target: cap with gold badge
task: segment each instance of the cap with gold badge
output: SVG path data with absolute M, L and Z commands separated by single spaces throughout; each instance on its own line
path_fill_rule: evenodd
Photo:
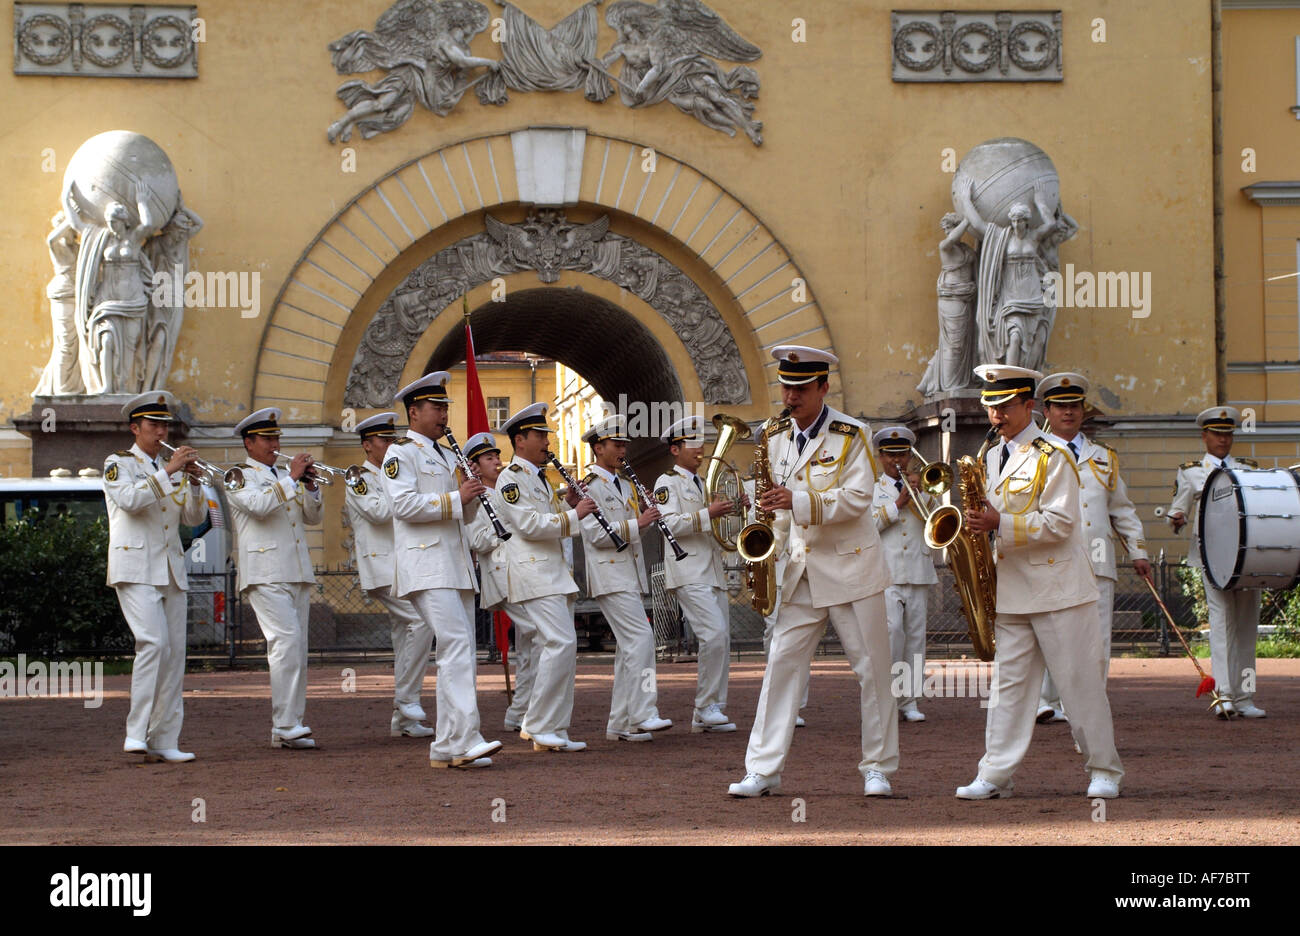
M 1041 380 L 1038 386 L 1038 396 L 1046 403 L 1064 404 L 1085 401 L 1090 385 L 1086 378 L 1079 374 L 1071 372 L 1060 372 L 1048 375 Z
M 985 406 L 997 406 L 1010 401 L 1021 395 L 1033 398 L 1038 381 L 1043 380 L 1043 374 L 1038 371 L 1017 366 L 998 364 L 983 364 L 974 368 L 974 374 L 982 380 L 980 402 Z
M 1197 417 L 1197 425 L 1202 429 L 1220 433 L 1231 434 L 1240 425 L 1241 415 L 1238 410 L 1230 406 L 1215 406 L 1203 410 Z
M 772 350 L 771 354 L 778 362 L 778 376 L 781 384 L 788 386 L 800 386 L 829 375 L 831 365 L 838 363 L 838 358 L 830 352 L 803 346 L 778 346 Z
M 500 429 L 509 438 L 518 433 L 531 429 L 535 429 L 546 432 L 554 431 L 547 421 L 547 403 L 539 402 L 526 406 L 507 419 Z
M 122 415 L 128 422 L 137 419 L 147 419 L 166 422 L 178 421 L 173 412 L 175 405 L 175 398 L 170 392 L 154 390 L 137 395 L 122 406 Z
M 664 443 L 670 445 L 680 445 L 687 448 L 702 448 L 704 443 L 704 425 L 703 418 L 699 416 L 690 416 L 674 423 L 660 435 L 660 440 Z
M 281 435 L 281 430 L 278 425 L 278 421 L 282 414 L 281 410 L 276 407 L 267 407 L 256 411 L 243 419 L 235 427 L 235 433 L 245 438 L 252 435 L 277 437 Z
M 880 452 L 891 454 L 901 454 L 910 451 L 916 440 L 915 434 L 905 426 L 889 426 L 877 431 L 872 437 L 873 443 Z
M 471 461 L 486 453 L 493 452 L 500 453 L 500 449 L 497 445 L 493 433 L 489 432 L 481 432 L 473 435 L 467 440 L 463 451 L 466 458 Z
M 582 441 L 592 444 L 605 441 L 616 441 L 629 442 L 630 438 L 627 434 L 627 417 L 621 414 L 615 414 L 603 419 L 585 432 L 582 436 Z
M 374 437 L 397 438 L 397 432 L 395 424 L 396 416 L 395 412 L 385 412 L 369 417 L 356 425 L 355 430 L 362 441 Z
M 447 396 L 446 385 L 450 378 L 450 373 L 446 371 L 437 371 L 425 375 L 412 382 L 398 391 L 394 398 L 394 405 L 400 404 L 404 409 L 424 400 L 430 400 L 441 403 L 455 402 Z

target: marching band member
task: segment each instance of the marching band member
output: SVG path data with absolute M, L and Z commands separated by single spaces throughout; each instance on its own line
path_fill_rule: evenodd
M 882 473 L 876 482 L 873 495 L 873 516 L 881 541 L 893 584 L 884 590 L 893 670 L 904 664 L 902 672 L 909 676 L 899 700 L 899 716 L 912 723 L 926 720 L 911 692 L 920 683 L 924 668 L 928 593 L 937 580 L 932 551 L 926 546 L 924 536 L 925 523 L 902 475 L 912 458 L 915 434 L 904 426 L 890 426 L 873 435 L 873 442 L 879 452 Z M 907 479 L 919 493 L 920 477 L 912 473 Z
M 672 727 L 672 721 L 659 717 L 656 704 L 654 635 L 641 598 L 649 589 L 640 548 L 641 532 L 661 517 L 653 503 L 638 511 L 633 483 L 618 474 L 619 459 L 627 453 L 626 417 L 618 413 L 599 422 L 581 436 L 592 448 L 594 460 L 591 473 L 582 482 L 614 530 L 630 545 L 622 552 L 617 551 L 592 514 L 584 518 L 580 525 L 584 548 L 588 595 L 597 601 L 619 644 L 615 662 L 611 708 L 606 734 L 607 740 L 650 741 L 654 732 Z
M 1110 538 L 1112 532 L 1123 538 L 1126 552 L 1132 559 L 1137 574 L 1151 582 L 1151 568 L 1145 550 L 1143 527 L 1119 470 L 1119 455 L 1109 447 L 1089 439 L 1080 429 L 1084 420 L 1089 382 L 1079 374 L 1066 372 L 1049 375 L 1039 385 L 1039 393 L 1051 431 L 1050 441 L 1067 450 L 1078 466 L 1083 537 L 1098 587 L 1099 666 L 1104 689 L 1107 683 L 1110 658 L 1113 608 L 1117 573 L 1116 557 Z M 1039 722 L 1067 720 L 1049 669 L 1044 675 L 1037 716 Z
M 395 558 L 393 595 L 410 600 L 425 625 L 412 652 L 422 675 L 433 636 L 437 640 L 436 735 L 429 748 L 432 767 L 488 767 L 492 763 L 489 755 L 501 747 L 500 741 L 485 741 L 481 734 L 476 692 L 476 655 L 473 566 L 463 524 L 471 521 L 479 508 L 478 495 L 485 490 L 480 480 L 472 477 L 457 481 L 455 455 L 437 443 L 447 425 L 449 399 L 445 390 L 450 374 L 440 370 L 417 379 L 399 391 L 394 401 L 405 409 L 409 424 L 407 435 L 390 444 L 382 470 L 393 511 Z
M 206 515 L 206 501 L 192 465 L 198 453 L 189 446 L 179 446 L 169 458 L 160 455 L 171 422 L 174 397 L 166 391 L 151 391 L 129 400 L 121 409 L 135 441 L 129 450 L 115 452 L 106 459 L 103 478 L 110 536 L 106 583 L 115 589 L 122 611 L 136 641 L 124 752 L 145 754 L 147 760 L 175 763 L 195 760 L 195 755 L 177 748 L 183 719 L 182 690 L 186 657 L 187 577 L 179 530 L 180 524 L 197 525 Z
M 490 517 L 485 510 L 480 510 L 466 528 L 471 550 L 475 554 L 480 574 L 479 607 L 487 612 L 504 608 L 508 590 L 508 564 L 504 541 L 498 537 Z M 527 710 L 533 681 L 534 631 L 529 625 L 518 622 L 511 616 L 515 632 L 515 682 L 511 701 L 505 715 L 505 729 L 518 732 L 524 714 Z M 487 489 L 499 518 L 505 523 L 495 486 L 503 467 L 500 458 L 500 451 L 491 432 L 479 432 L 466 440 L 463 450 L 466 459 L 474 465 L 479 479 Z
M 801 686 L 828 618 L 835 627 L 860 687 L 862 758 L 858 766 L 867 796 L 891 795 L 890 777 L 898 767 L 897 704 L 890 691 L 890 659 L 883 590 L 891 583 L 877 532 L 869 516 L 875 471 L 864 425 L 825 404 L 830 366 L 838 359 L 828 352 L 797 346 L 775 348 L 783 404 L 791 411 L 766 437 L 773 484 L 759 499 L 762 509 L 776 512 L 778 541 L 784 536 L 789 556 L 782 580 L 782 603 L 772 635 L 769 656 L 746 756 L 746 777 L 729 787 L 730 796 L 753 797 L 777 791 L 795 728 Z
M 286 469 L 276 465 L 281 430 L 277 425 L 282 411 L 272 406 L 249 414 L 234 429 L 242 438 L 249 460 L 238 468 L 242 476 L 228 494 L 238 553 L 238 590 L 246 594 L 266 639 L 272 702 L 272 747 L 310 750 L 315 747 L 310 728 L 302 724 L 306 706 L 309 614 L 311 587 L 315 581 L 306 538 L 306 526 L 321 522 L 321 495 L 311 470 L 312 458 L 306 454 L 295 455 Z
M 506 584 L 506 612 L 515 624 L 517 647 L 531 641 L 533 661 L 532 686 L 523 712 L 518 715 L 521 739 L 531 740 L 535 751 L 577 752 L 586 749 L 585 742 L 571 740 L 568 735 L 573 709 L 577 654 L 573 607 L 578 592 L 561 544 L 578 531 L 580 520 L 595 508 L 591 499 L 576 500 L 568 510 L 559 500 L 545 475 L 551 429 L 546 420 L 547 404 L 535 402 L 510 417 L 501 428 L 512 444 L 513 459 L 497 479 L 496 509 L 513 534 L 505 544 Z
M 676 463 L 673 471 L 657 477 L 653 497 L 666 525 L 688 557 L 681 562 L 665 559 L 665 588 L 673 592 L 699 642 L 697 684 L 691 732 L 734 732 L 736 727 L 725 714 L 729 666 L 730 640 L 730 605 L 725 583 L 721 550 L 711 534 L 711 520 L 732 511 L 733 502 L 721 499 L 710 501 L 697 470 L 703 458 L 703 419 L 695 415 L 674 423 L 659 437 L 668 447 Z
M 1192 539 L 1187 563 L 1201 572 L 1209 615 L 1212 674 L 1223 702 L 1216 712 L 1220 719 L 1238 715 L 1248 718 L 1264 718 L 1267 712 L 1254 704 L 1255 652 L 1260 609 L 1260 591 L 1253 589 L 1220 590 L 1214 586 L 1202 567 L 1199 522 L 1199 501 L 1208 476 L 1216 468 L 1258 468 L 1253 460 L 1230 456 L 1235 429 L 1240 423 L 1241 413 L 1233 407 L 1215 406 L 1202 411 L 1197 418 L 1206 452 L 1201 460 L 1182 464 L 1177 473 L 1173 501 L 1167 513 L 1168 523 L 1179 533 L 1191 515 Z
M 1070 717 L 1071 730 L 1090 771 L 1089 797 L 1112 798 L 1119 795 L 1123 771 L 1114 743 L 1111 714 L 1098 666 L 1097 591 L 1081 528 L 1078 471 L 1066 452 L 1051 443 L 1033 422 L 1034 393 L 1040 372 L 1009 365 L 982 365 L 974 370 L 983 382 L 981 399 L 1003 442 L 988 451 L 984 509 L 966 511 L 965 521 L 975 534 L 996 533 L 997 574 L 995 643 L 996 703 L 987 707 L 986 750 L 975 781 L 956 790 L 957 798 L 979 800 L 1011 796 L 1013 776 L 1030 744 L 1036 713 L 1034 694 L 1040 686 L 1045 662 L 1050 667 Z
M 345 508 L 349 524 L 354 534 L 354 550 L 360 584 L 367 595 L 384 606 L 389 615 L 394 656 L 394 701 L 390 729 L 391 736 L 428 737 L 435 735 L 433 729 L 421 723 L 427 716 L 420 704 L 420 697 L 432 635 L 410 602 L 391 596 L 394 574 L 392 509 L 380 470 L 389 445 L 397 437 L 395 412 L 385 412 L 365 419 L 355 427 L 366 455 L 360 480 L 346 487 Z M 422 647 L 425 657 L 418 656 Z

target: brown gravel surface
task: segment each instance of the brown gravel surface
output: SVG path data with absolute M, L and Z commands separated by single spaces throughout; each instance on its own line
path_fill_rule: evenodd
M 781 794 L 756 800 L 732 800 L 725 787 L 743 775 L 743 756 L 763 673 L 758 661 L 732 664 L 729 712 L 740 728 L 733 734 L 691 735 L 689 728 L 695 673 L 694 663 L 660 664 L 660 712 L 677 724 L 646 745 L 604 740 L 612 669 L 584 658 L 579 670 L 572 736 L 591 745 L 580 754 L 540 754 L 500 727 L 506 703 L 500 667 L 482 666 L 478 685 L 484 735 L 506 745 L 489 770 L 430 770 L 425 741 L 389 738 L 392 673 L 383 663 L 356 664 L 355 692 L 344 692 L 341 664 L 312 665 L 307 718 L 322 748 L 311 753 L 269 747 L 269 682 L 265 670 L 187 674 L 182 748 L 200 755 L 194 764 L 147 766 L 120 752 L 130 676 L 109 676 L 102 708 L 86 710 L 80 700 L 0 698 L 0 844 L 316 843 L 471 844 L 571 843 L 596 844 L 1289 844 L 1300 840 L 1300 793 L 1295 780 L 1300 738 L 1300 660 L 1260 660 L 1258 701 L 1270 714 L 1262 721 L 1220 723 L 1193 696 L 1198 677 L 1186 659 L 1122 659 L 1112 663 L 1110 689 L 1117 739 L 1127 773 L 1123 797 L 1105 804 L 1104 822 L 1084 795 L 1087 779 L 1064 724 L 1039 725 L 1011 800 L 970 803 L 954 799 L 954 787 L 972 780 L 982 753 L 985 712 L 974 698 L 926 698 L 927 722 L 900 725 L 901 764 L 891 800 L 865 799 L 856 768 L 859 730 L 854 679 L 842 657 L 815 663 L 807 728 L 797 730 Z M 434 695 L 432 674 L 423 697 L 432 714 Z M 207 821 L 194 822 L 200 797 Z

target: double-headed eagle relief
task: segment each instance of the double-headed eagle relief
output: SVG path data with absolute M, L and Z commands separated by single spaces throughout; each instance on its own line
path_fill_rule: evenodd
M 666 101 L 711 128 L 732 135 L 743 131 L 756 146 L 762 144 L 762 123 L 752 118 L 761 80 L 755 70 L 743 64 L 727 69 L 715 62 L 755 62 L 762 53 L 698 0 L 661 0 L 657 3 L 620 0 L 609 5 L 604 19 L 615 35 L 608 51 L 600 53 L 599 0 L 591 0 L 547 30 L 512 3 L 503 3 L 503 21 L 492 29 L 502 53 L 498 60 L 471 55 L 469 42 L 493 23 L 488 8 L 475 0 L 400 0 L 378 18 L 374 31 L 357 30 L 330 44 L 331 59 L 339 74 L 358 74 L 376 70 L 388 73 L 375 84 L 356 79 L 341 84 L 337 94 L 349 110 L 328 128 L 328 140 L 348 142 L 355 128 L 367 139 L 405 124 L 419 103 L 439 116 L 447 116 L 471 88 L 481 104 L 503 105 L 512 91 L 582 92 L 587 100 L 599 103 L 617 93 L 626 107 L 650 107 Z

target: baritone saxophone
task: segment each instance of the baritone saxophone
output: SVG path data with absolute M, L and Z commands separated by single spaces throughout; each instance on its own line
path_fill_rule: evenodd
M 995 653 L 996 575 L 991 544 L 987 535 L 972 531 L 962 522 L 959 531 L 947 544 L 949 565 L 953 572 L 974 652 L 981 661 L 992 661 Z M 957 464 L 957 486 L 961 501 L 961 516 L 968 510 L 981 511 L 985 502 L 986 476 L 983 459 L 998 431 L 991 428 L 976 456 L 962 455 Z M 927 542 L 931 531 L 927 528 Z
M 775 516 L 774 512 L 762 510 L 758 505 L 764 493 L 773 487 L 767 444 L 768 436 L 773 426 L 789 415 L 789 408 L 785 408 L 775 419 L 769 419 L 764 423 L 756 437 L 753 470 L 755 485 L 755 521 L 745 526 L 736 537 L 737 551 L 746 564 L 747 584 L 752 593 L 751 606 L 762 616 L 770 614 L 775 606 L 777 586 L 775 568 L 776 541 L 772 526 Z

